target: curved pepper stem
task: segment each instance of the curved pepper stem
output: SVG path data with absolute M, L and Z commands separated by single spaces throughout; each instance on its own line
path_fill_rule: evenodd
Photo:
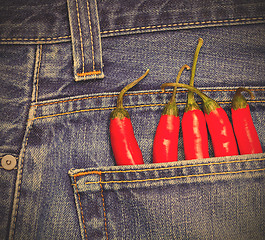
M 176 82 L 177 83 L 179 83 L 180 78 L 182 73 L 185 69 L 188 70 L 190 70 L 190 67 L 189 66 L 185 64 L 185 65 L 182 66 L 177 75 Z M 176 85 L 173 90 L 172 96 L 170 102 L 174 102 L 176 101 L 176 97 L 177 87 Z
M 174 86 L 185 88 L 199 95 L 200 97 L 203 101 L 204 112 L 208 114 L 218 108 L 220 108 L 220 105 L 215 101 L 203 93 L 199 90 L 198 89 L 186 84 L 174 83 L 165 83 L 161 85 L 162 92 L 164 92 L 166 87 L 176 87 Z
M 147 69 L 147 71 L 140 77 L 123 88 L 119 94 L 117 101 L 117 108 L 123 108 L 123 97 L 126 92 L 133 87 L 144 78 L 145 78 L 148 73 L 149 73 L 149 69 Z
M 243 91 L 245 91 L 249 93 L 251 97 L 251 99 L 254 99 L 255 97 L 252 91 L 248 89 L 243 87 L 239 87 L 236 91 L 236 92 L 232 100 L 231 105 L 232 109 L 236 110 L 239 109 L 246 108 L 248 104 L 247 103 L 246 99 L 245 98 L 241 93 Z
M 172 96 L 169 102 L 167 103 L 162 112 L 162 115 L 171 115 L 178 116 L 179 114 L 178 108 L 176 104 L 176 96 L 177 86 L 175 86 L 173 90 Z M 176 79 L 176 83 L 178 83 L 180 79 L 182 73 L 185 69 L 189 70 L 191 68 L 187 65 L 183 65 L 179 71 Z
M 126 92 L 131 88 L 134 86 L 140 81 L 149 73 L 149 68 L 142 76 L 129 84 L 122 89 L 118 96 L 117 103 L 117 105 L 115 109 L 111 112 L 110 117 L 112 119 L 116 118 L 123 119 L 124 117 L 129 118 L 130 118 L 130 116 L 128 112 L 123 106 L 123 97 Z

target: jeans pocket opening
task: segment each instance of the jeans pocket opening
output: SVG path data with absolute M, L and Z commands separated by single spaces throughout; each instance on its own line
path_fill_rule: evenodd
M 72 181 L 83 239 L 187 239 L 206 238 L 212 236 L 224 238 L 237 238 L 244 237 L 243 233 L 249 237 L 258 239 L 262 236 L 264 229 L 260 223 L 265 221 L 263 213 L 264 197 L 263 189 L 265 181 L 265 154 L 254 154 L 229 157 L 215 158 L 168 163 L 131 166 L 118 166 L 81 169 L 70 169 L 69 174 Z M 229 227 L 231 223 L 234 227 L 234 231 Z M 242 232 L 243 224 L 247 228 Z M 210 226 L 208 230 L 206 225 Z

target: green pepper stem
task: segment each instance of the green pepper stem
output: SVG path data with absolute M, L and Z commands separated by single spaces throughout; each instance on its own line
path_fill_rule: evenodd
M 174 83 L 165 83 L 161 85 L 162 92 L 164 92 L 165 88 L 168 87 L 176 87 L 174 86 L 185 88 L 199 95 L 201 98 L 203 102 L 203 105 L 204 111 L 207 115 L 208 114 L 218 108 L 220 108 L 220 105 L 215 101 L 203 93 L 199 90 L 191 86 L 186 84 Z
M 203 39 L 201 38 L 198 39 L 198 44 L 195 51 L 193 61 L 193 65 L 192 65 L 190 81 L 189 85 L 192 86 L 194 86 L 194 80 L 195 76 L 196 68 L 199 52 L 203 44 Z M 191 104 L 195 102 L 194 95 L 195 94 L 191 91 L 188 92 L 188 97 L 187 104 Z
M 231 105 L 232 109 L 236 110 L 239 109 L 246 108 L 248 104 L 246 99 L 245 98 L 241 93 L 243 91 L 245 91 L 249 93 L 251 97 L 251 99 L 254 99 L 255 97 L 251 90 L 248 89 L 243 87 L 239 87 L 236 91 L 236 92 L 231 102 Z
M 179 71 L 176 79 L 176 83 L 179 83 L 180 78 L 182 73 L 185 69 L 190 70 L 190 67 L 189 66 L 185 64 L 186 65 L 183 65 Z M 170 102 L 174 102 L 176 101 L 176 97 L 177 87 L 176 85 L 173 90 L 172 96 Z
M 186 84 L 176 83 L 165 83 L 161 85 L 161 89 L 163 93 L 164 92 L 166 87 L 180 87 L 188 89 L 188 90 L 197 94 L 201 97 L 203 101 L 206 101 L 210 99 L 210 98 L 199 90 L 191 86 Z
M 123 108 L 123 97 L 126 92 L 133 87 L 144 78 L 145 78 L 148 73 L 149 73 L 149 69 L 147 69 L 147 71 L 140 77 L 123 88 L 119 94 L 117 101 L 117 108 Z
M 251 97 L 251 99 L 255 99 L 255 97 L 253 93 L 250 89 L 242 87 L 239 87 L 236 91 L 236 93 L 234 94 L 240 95 L 242 91 L 245 91 L 249 93 Z
M 191 71 L 191 76 L 189 85 L 192 86 L 194 86 L 194 80 L 195 76 L 196 68 L 199 52 L 203 44 L 203 39 L 201 38 L 198 39 L 198 44 L 195 51 L 194 55 L 192 68 Z

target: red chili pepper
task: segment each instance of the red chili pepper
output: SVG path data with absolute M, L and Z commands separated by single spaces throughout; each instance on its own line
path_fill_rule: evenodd
M 195 100 L 193 91 L 188 91 L 188 97 L 187 102 L 182 119 L 182 123 L 183 141 L 185 157 L 186 160 L 206 158 L 209 158 L 208 143 L 208 136 L 205 117 L 203 113 Z M 198 44 L 194 56 L 193 63 L 191 72 L 191 76 L 189 85 L 194 87 L 194 81 L 197 61 L 199 52 L 201 47 L 203 43 L 203 39 L 199 38 Z
M 242 91 L 246 91 L 250 94 L 252 99 L 255 98 L 253 94 L 249 89 L 245 88 L 238 88 L 232 100 L 232 110 L 231 108 L 233 126 L 238 145 L 240 154 L 246 154 L 263 153 L 260 141 L 252 119 L 250 111 L 249 106 L 245 98 L 241 93 Z
M 180 122 L 178 108 L 176 104 L 176 91 L 177 87 L 175 87 L 173 91 L 172 97 L 163 110 L 159 123 L 157 127 L 153 145 L 153 162 L 155 163 L 168 162 L 177 161 L 178 157 L 178 144 L 179 130 Z M 190 70 L 190 66 L 184 65 L 180 70 L 178 74 L 176 82 L 178 82 L 180 78 L 181 74 L 185 68 Z
M 128 111 L 125 110 L 123 106 L 123 97 L 126 91 L 127 91 L 134 86 L 148 74 L 149 70 L 147 70 L 145 74 L 122 89 L 118 97 L 117 103 L 117 107 L 112 111 L 110 118 L 110 136 L 111 144 L 116 163 L 118 165 L 131 165 L 142 164 L 144 163 L 141 151 L 139 147 L 136 139 L 134 133 L 133 128 Z
M 199 90 L 195 88 L 185 84 L 173 83 L 166 83 L 161 86 L 162 90 L 166 87 L 173 86 L 182 87 L 192 91 L 198 94 L 202 98 L 204 111 L 206 120 L 211 137 L 215 156 L 217 157 L 226 156 L 238 155 L 237 143 L 235 137 L 232 126 L 227 115 L 217 102 L 210 98 Z

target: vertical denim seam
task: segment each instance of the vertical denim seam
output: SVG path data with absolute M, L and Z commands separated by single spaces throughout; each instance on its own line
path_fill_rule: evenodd
M 76 4 L 77 19 L 78 23 L 79 30 L 80 44 L 82 60 L 82 73 L 86 72 L 85 71 L 85 67 L 84 62 L 85 62 L 84 55 L 84 49 L 82 36 L 82 32 L 80 20 L 79 7 L 78 0 L 75 0 Z
M 22 180 L 24 163 L 25 158 L 25 154 L 28 143 L 29 136 L 33 125 L 35 115 L 37 110 L 37 106 L 32 109 L 31 107 L 29 110 L 27 124 L 22 144 L 21 151 L 19 157 L 17 176 L 15 188 L 14 198 L 12 211 L 10 228 L 9 233 L 9 239 L 12 240 L 14 237 L 17 218 L 20 198 Z M 32 102 L 33 102 L 37 103 L 39 78 L 41 64 L 42 54 L 42 45 L 38 45 L 36 50 L 35 65 L 33 81 L 32 98 Z
M 100 178 L 99 182 L 101 190 L 101 194 L 102 202 L 103 209 L 104 223 L 104 227 L 106 236 L 106 240 L 108 240 L 108 234 L 107 223 L 106 212 L 105 205 L 105 201 L 103 193 L 104 189 L 103 191 L 102 178 L 101 174 L 99 174 Z
M 89 5 L 88 0 L 86 0 L 87 10 L 89 26 L 90 34 L 91 47 L 92 55 L 92 69 L 94 73 L 95 71 L 95 63 L 94 48 L 94 44 L 93 35 L 91 22 L 90 9 Z
M 35 89 L 35 103 L 39 102 L 38 101 L 39 84 L 39 78 L 40 70 L 40 66 L 42 58 L 42 45 L 40 45 L 39 48 L 39 59 L 37 71 L 36 81 L 35 86 L 36 86 Z M 37 110 L 37 107 L 34 109 Z
M 78 198 L 79 205 L 81 214 L 81 217 L 83 225 L 85 235 L 85 239 L 88 239 L 87 232 L 85 225 L 85 222 L 83 210 L 81 202 L 81 198 L 78 190 L 77 185 L 76 177 L 74 175 L 73 179 L 74 177 L 74 184 Z

